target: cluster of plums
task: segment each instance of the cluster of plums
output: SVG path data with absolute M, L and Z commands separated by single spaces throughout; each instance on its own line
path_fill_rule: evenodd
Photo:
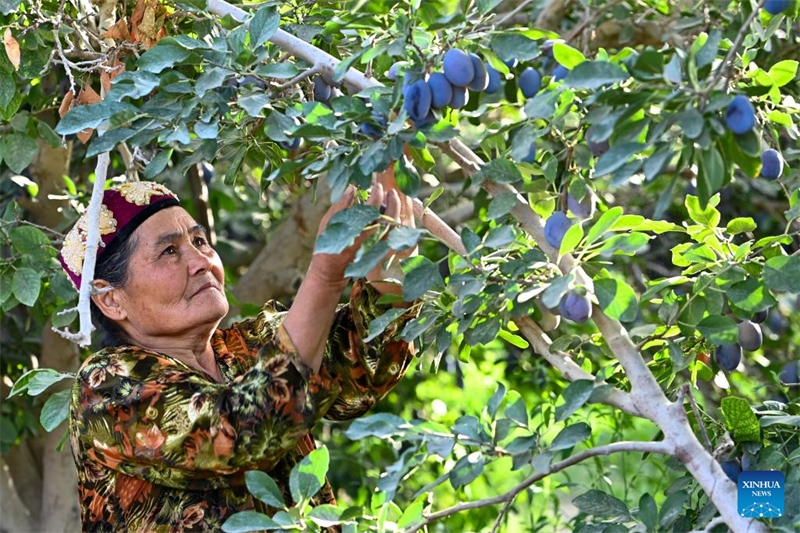
M 725 121 L 728 129 L 737 135 L 743 135 L 749 133 L 755 126 L 755 112 L 752 104 L 744 95 L 737 95 L 730 102 L 725 111 Z M 764 178 L 772 180 L 779 178 L 783 171 L 783 167 L 784 163 L 780 153 L 773 149 L 767 149 L 762 154 L 762 164 L 760 174 Z
M 738 337 L 736 343 L 724 344 L 718 347 L 715 352 L 715 361 L 720 368 L 725 371 L 732 371 L 736 369 L 741 361 L 742 354 L 742 350 L 753 351 L 761 347 L 763 340 L 763 336 L 760 324 L 766 320 L 768 315 L 767 311 L 763 311 L 755 314 L 752 320 L 744 320 L 738 324 Z

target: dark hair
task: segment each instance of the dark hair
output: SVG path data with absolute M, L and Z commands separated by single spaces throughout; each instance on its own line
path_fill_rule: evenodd
M 127 284 L 129 276 L 129 263 L 137 245 L 137 239 L 132 234 L 101 257 L 96 266 L 94 278 L 104 280 L 114 287 L 122 287 Z M 99 348 L 115 347 L 123 345 L 130 344 L 130 340 L 120 326 L 106 316 L 102 312 L 93 301 L 90 303 L 92 319 L 102 336 L 99 343 Z

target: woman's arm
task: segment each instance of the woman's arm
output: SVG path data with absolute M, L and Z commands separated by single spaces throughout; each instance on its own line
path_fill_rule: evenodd
M 327 343 L 339 299 L 347 281 L 344 275 L 346 268 L 353 260 L 361 244 L 372 231 L 365 231 L 354 244 L 338 254 L 315 254 L 294 302 L 285 319 L 284 326 L 302 361 L 316 371 L 320 368 L 326 343 Z M 367 204 L 377 207 L 385 205 L 385 215 L 393 219 L 402 219 L 403 205 L 400 195 L 397 190 L 391 189 L 384 195 L 384 185 L 379 181 L 373 187 Z M 333 215 L 351 205 L 355 194 L 355 189 L 351 187 L 345 193 L 342 199 L 330 208 L 320 224 L 320 233 L 324 230 Z M 378 268 L 368 276 L 382 285 L 377 288 L 386 292 L 397 290 L 396 286 L 380 282 L 382 270 Z M 413 212 L 410 220 L 413 226 Z

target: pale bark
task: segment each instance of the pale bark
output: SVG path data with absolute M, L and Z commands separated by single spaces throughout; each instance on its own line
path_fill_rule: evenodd
M 0 522 L 0 533 L 18 533 L 34 531 L 33 524 L 33 520 L 29 511 L 22 501 L 18 493 L 17 487 L 18 483 L 13 478 L 10 473 L 4 457 L 0 454 L 0 516 L 2 516 L 2 522 Z

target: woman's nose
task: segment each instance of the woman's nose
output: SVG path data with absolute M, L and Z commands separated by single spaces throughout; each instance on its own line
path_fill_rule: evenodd
M 210 269 L 213 262 L 210 256 L 202 251 L 194 247 L 193 246 L 189 254 L 189 262 L 190 274 L 192 275 L 206 271 Z

